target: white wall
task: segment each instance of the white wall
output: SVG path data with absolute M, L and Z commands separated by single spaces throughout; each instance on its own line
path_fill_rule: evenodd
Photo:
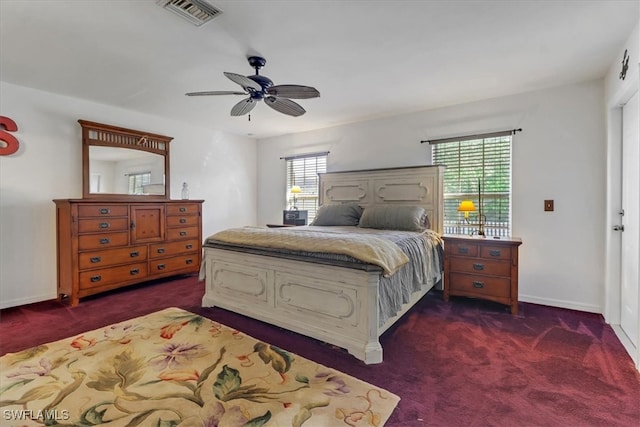
M 192 126 L 162 118 L 0 82 L 0 114 L 15 120 L 19 130 L 13 134 L 20 142 L 20 150 L 12 156 L 0 156 L 0 308 L 56 298 L 56 280 L 55 207 L 52 200 L 59 198 L 80 198 L 82 194 L 81 143 L 81 129 L 76 120 L 82 119 L 172 136 L 171 149 L 171 197 L 179 199 L 182 182 L 189 183 L 190 199 L 204 199 L 203 212 L 203 232 L 205 236 L 224 228 L 256 223 L 256 142 L 252 139 Z
M 517 128 L 524 129 L 513 138 L 513 235 L 524 239 L 520 251 L 520 300 L 600 313 L 603 305 L 604 262 L 606 141 L 603 80 L 586 83 L 416 113 L 258 141 L 258 223 L 279 222 L 285 202 L 285 171 L 282 156 L 316 151 L 329 150 L 328 169 L 333 171 L 431 164 L 430 147 L 419 142 L 428 139 Z M 555 199 L 555 212 L 543 212 L 544 199 Z

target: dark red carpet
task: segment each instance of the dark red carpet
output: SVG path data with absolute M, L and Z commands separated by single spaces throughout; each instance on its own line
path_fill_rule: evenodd
M 640 426 L 640 376 L 611 329 L 599 315 L 523 303 L 519 305 L 520 314 L 512 317 L 503 306 L 486 302 L 455 298 L 449 303 L 442 302 L 440 292 L 431 292 L 404 318 L 381 338 L 385 363 L 367 366 L 341 350 L 314 340 L 219 309 L 200 308 L 204 285 L 192 277 L 131 288 L 85 299 L 75 308 L 52 301 L 3 310 L 0 314 L 0 353 L 15 352 L 39 344 L 63 338 L 172 306 L 198 313 L 263 340 L 391 391 L 402 398 L 387 426 Z

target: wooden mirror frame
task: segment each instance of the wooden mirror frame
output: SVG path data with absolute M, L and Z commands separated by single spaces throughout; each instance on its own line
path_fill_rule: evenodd
M 98 199 L 138 200 L 142 199 L 147 200 L 170 200 L 170 143 L 173 138 L 166 136 L 82 120 L 78 120 L 82 128 L 82 142 L 83 194 L 83 198 Z M 108 193 L 91 193 L 90 189 L 89 146 L 97 146 L 133 149 L 161 155 L 164 157 L 164 195 L 135 195 Z

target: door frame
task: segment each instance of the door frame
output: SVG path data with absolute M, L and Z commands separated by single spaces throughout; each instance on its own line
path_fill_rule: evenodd
M 621 222 L 619 212 L 622 202 L 622 175 L 621 171 L 622 159 L 622 137 L 623 133 L 622 114 L 623 107 L 639 89 L 638 80 L 632 84 L 628 85 L 607 108 L 607 198 L 605 253 L 605 282 L 604 311 L 603 315 L 606 322 L 611 325 L 617 336 L 632 359 L 636 369 L 640 370 L 640 345 L 634 346 L 620 326 L 621 316 L 621 232 L 613 231 L 612 226 Z M 640 344 L 640 314 L 638 318 L 639 330 L 637 341 Z

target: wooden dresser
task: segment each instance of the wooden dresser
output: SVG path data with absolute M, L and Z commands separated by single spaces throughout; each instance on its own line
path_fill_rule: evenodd
M 58 294 L 60 298 L 68 296 L 72 306 L 78 305 L 80 298 L 117 288 L 150 280 L 179 274 L 198 273 L 201 261 L 202 223 L 201 216 L 202 200 L 110 201 L 102 201 L 83 199 L 55 199 L 57 215 L 57 234 Z
M 518 308 L 518 248 L 522 243 L 521 239 L 500 237 L 500 239 L 486 238 L 472 238 L 468 236 L 456 235 L 444 235 L 445 250 L 444 271 L 444 286 L 443 299 L 448 302 L 450 296 L 462 296 L 485 299 L 508 305 L 512 314 L 517 314 Z

